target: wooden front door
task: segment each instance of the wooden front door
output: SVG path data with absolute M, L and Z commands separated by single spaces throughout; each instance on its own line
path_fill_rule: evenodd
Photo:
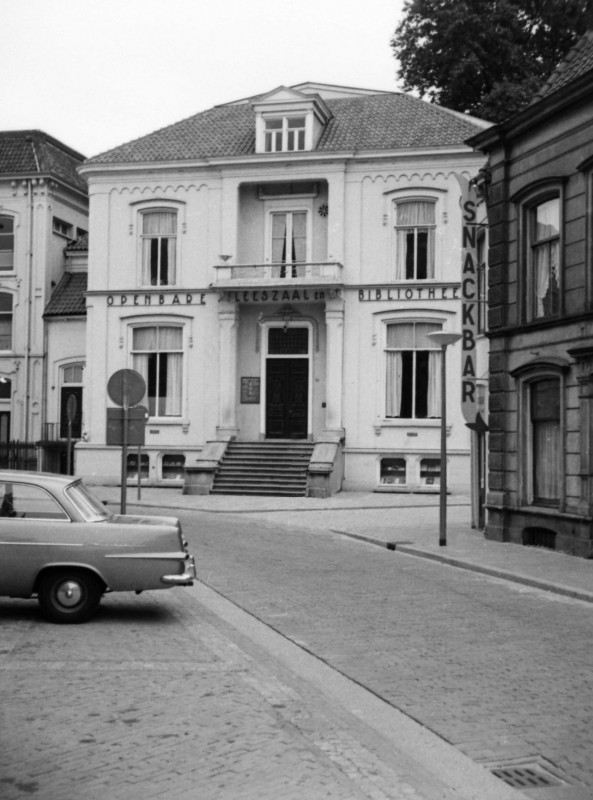
M 266 438 L 301 439 L 308 437 L 308 383 L 309 363 L 307 358 L 288 359 L 276 358 L 267 360 L 266 371 Z

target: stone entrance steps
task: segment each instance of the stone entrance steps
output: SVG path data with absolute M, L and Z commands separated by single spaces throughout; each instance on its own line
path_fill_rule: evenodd
M 306 496 L 307 488 L 307 470 L 314 447 L 314 443 L 285 441 L 277 442 L 232 442 L 228 445 L 212 485 L 211 494 L 279 496 Z

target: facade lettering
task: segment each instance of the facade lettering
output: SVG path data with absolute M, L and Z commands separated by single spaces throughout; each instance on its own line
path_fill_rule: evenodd
M 476 311 L 478 288 L 476 274 L 476 266 L 478 235 L 477 194 L 467 180 L 459 178 L 463 194 L 462 207 L 462 245 L 461 292 L 462 360 L 461 401 L 463 415 L 467 423 L 474 423 L 477 415 L 476 372 L 475 367 L 477 352 L 478 321 Z
M 225 292 L 224 298 L 227 302 L 242 303 L 264 303 L 269 302 L 273 303 L 286 302 L 320 301 L 328 299 L 333 299 L 340 296 L 340 290 L 335 289 L 329 290 L 289 289 L 273 289 L 271 290 L 255 290 L 233 291 Z
M 383 287 L 376 289 L 359 289 L 358 294 L 359 302 L 396 301 L 404 300 L 411 301 L 424 299 L 435 300 L 440 300 L 459 299 L 460 286 L 446 286 L 432 287 Z
M 206 305 L 206 293 L 201 293 L 197 296 L 189 292 L 184 294 L 157 294 L 107 295 L 107 305 L 112 306 L 116 305 L 123 306 L 129 303 L 135 306 L 151 306 L 154 298 L 155 304 L 158 299 L 158 305 Z

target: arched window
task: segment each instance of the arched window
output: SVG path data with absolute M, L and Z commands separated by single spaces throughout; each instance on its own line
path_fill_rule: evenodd
M 554 196 L 534 205 L 527 210 L 527 293 L 526 302 L 528 319 L 545 318 L 555 316 L 559 313 L 559 261 L 560 239 L 560 197 Z
M 132 349 L 133 369 L 140 373 L 146 382 L 147 395 L 141 403 L 147 406 L 150 417 L 160 417 L 181 416 L 182 409 L 183 327 L 178 325 L 156 324 L 133 328 L 132 337 Z
M 561 454 L 562 456 L 560 400 L 560 378 L 553 376 L 548 376 L 541 379 L 532 381 L 528 386 L 529 399 L 527 440 L 530 451 L 531 473 L 529 478 L 531 501 L 537 505 L 558 506 L 560 498 Z
M 387 323 L 385 348 L 386 364 L 386 418 L 440 418 L 440 367 L 441 351 L 430 339 L 427 334 L 441 330 L 442 326 L 438 323 L 422 322 Z
M 524 322 L 528 322 L 558 317 L 562 308 L 562 272 L 563 250 L 562 241 L 563 219 L 563 199 L 564 191 L 562 178 L 551 178 L 526 187 L 515 194 L 511 200 L 517 204 L 517 216 L 519 224 L 519 250 L 520 258 L 519 287 L 521 295 L 521 311 Z
M 566 374 L 570 365 L 563 359 L 549 357 L 544 359 L 536 359 L 511 371 L 511 375 L 518 379 L 520 444 L 518 456 L 521 467 L 522 502 L 531 505 L 561 507 L 564 501 L 565 462 L 564 457 L 564 409 L 563 400 Z
M 435 232 L 436 226 L 435 201 L 423 199 L 408 199 L 395 202 L 396 271 L 396 280 L 420 280 L 434 278 L 435 274 Z
M 177 215 L 176 211 L 164 209 L 149 210 L 142 213 L 141 241 L 142 253 L 142 284 L 151 286 L 172 285 L 176 284 L 177 238 Z

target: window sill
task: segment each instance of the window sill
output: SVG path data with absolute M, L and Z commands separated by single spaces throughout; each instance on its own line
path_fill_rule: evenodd
M 374 489 L 374 493 L 385 493 L 418 494 L 439 494 L 440 490 L 439 486 L 430 487 L 428 486 L 413 486 L 399 485 L 381 484 Z
M 387 418 L 379 420 L 373 425 L 376 437 L 382 435 L 383 431 L 408 429 L 408 435 L 412 436 L 417 435 L 424 430 L 439 430 L 441 427 L 441 418 L 419 419 Z M 452 425 L 446 425 L 446 435 L 451 436 Z
M 439 418 L 421 418 L 417 419 L 411 418 L 385 418 L 378 421 L 377 425 L 384 427 L 440 427 L 441 422 Z
M 146 427 L 177 426 L 185 426 L 189 425 L 189 421 L 184 418 L 180 417 L 157 417 L 153 418 L 149 418 L 146 423 Z

